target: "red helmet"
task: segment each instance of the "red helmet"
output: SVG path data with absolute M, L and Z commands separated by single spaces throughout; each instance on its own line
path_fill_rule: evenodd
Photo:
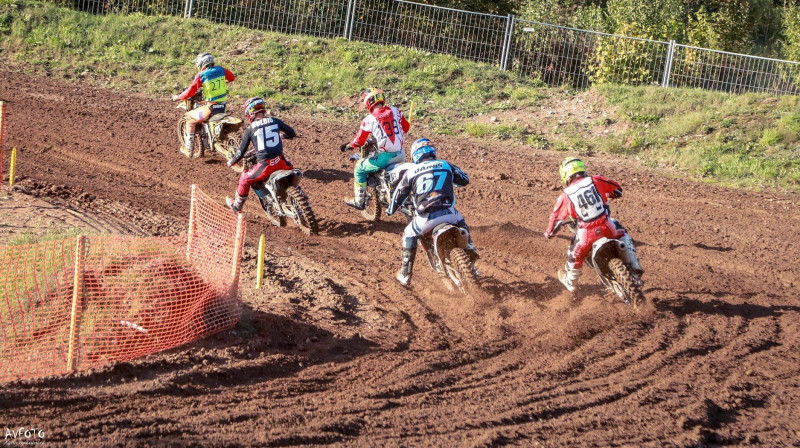
M 380 89 L 374 88 L 369 88 L 363 92 L 362 96 L 362 100 L 366 108 L 370 111 L 379 104 L 384 106 L 385 102 L 384 92 Z
M 252 97 L 247 100 L 244 104 L 244 114 L 246 118 L 250 121 L 252 121 L 256 114 L 261 112 L 266 113 L 265 103 L 262 98 L 258 97 Z

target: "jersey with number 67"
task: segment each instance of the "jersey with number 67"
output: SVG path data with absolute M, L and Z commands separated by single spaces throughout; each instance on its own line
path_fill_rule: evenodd
M 466 186 L 469 182 L 469 177 L 459 168 L 443 160 L 428 160 L 413 166 L 407 170 L 394 191 L 388 213 L 392 213 L 410 197 L 417 214 L 429 213 L 449 208 L 455 205 L 454 184 L 458 186 Z
M 237 152 L 231 160 L 231 165 L 236 163 L 242 158 L 251 142 L 254 144 L 258 161 L 273 159 L 283 153 L 282 143 L 280 132 L 284 132 L 287 139 L 293 139 L 296 135 L 295 131 L 279 119 L 271 117 L 265 117 L 252 122 L 243 135 L 240 146 Z
M 374 136 L 377 144 L 378 152 L 396 152 L 403 151 L 403 145 L 405 138 L 405 133 L 410 129 L 410 124 L 400 111 L 395 107 L 391 106 L 375 107 L 370 115 L 368 115 L 362 120 L 358 134 L 351 143 L 352 148 L 357 148 L 363 146 L 370 135 Z
M 567 186 L 559 197 L 551 214 L 548 227 L 546 233 L 551 233 L 557 222 L 562 221 L 568 217 L 571 217 L 578 220 L 581 227 L 590 227 L 593 222 L 600 220 L 600 218 L 607 217 L 607 204 L 609 198 L 617 198 L 622 196 L 622 188 L 617 182 L 597 175 L 575 179 Z

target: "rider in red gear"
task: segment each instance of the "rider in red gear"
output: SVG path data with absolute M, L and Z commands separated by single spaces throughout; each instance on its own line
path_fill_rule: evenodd
M 625 241 L 628 248 L 632 267 L 638 275 L 643 272 L 638 262 L 633 244 L 625 229 L 609 216 L 608 199 L 622 197 L 622 188 L 619 183 L 601 176 L 588 176 L 583 161 L 573 157 L 568 157 L 562 163 L 559 170 L 562 181 L 567 186 L 559 197 L 550 216 L 548 227 L 544 235 L 548 239 L 552 238 L 567 218 L 577 221 L 577 231 L 568 250 L 568 258 L 564 270 L 559 270 L 558 277 L 569 291 L 574 291 L 576 282 L 580 274 L 580 269 L 591 250 L 593 243 L 603 237 Z

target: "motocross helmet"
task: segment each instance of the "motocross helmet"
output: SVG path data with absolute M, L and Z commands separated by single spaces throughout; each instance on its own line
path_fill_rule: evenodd
M 410 150 L 412 154 L 412 160 L 415 164 L 420 162 L 424 158 L 436 159 L 436 148 L 432 144 L 430 140 L 426 138 L 420 138 L 413 143 Z
M 583 161 L 575 157 L 566 157 L 562 162 L 559 168 L 559 172 L 562 183 L 567 184 L 573 175 L 581 173 L 586 173 L 586 169 L 585 165 Z
M 373 88 L 369 88 L 362 93 L 362 100 L 365 107 L 370 111 L 379 104 L 384 105 L 385 103 L 385 98 L 384 93 L 381 89 Z
M 207 66 L 214 65 L 214 57 L 209 53 L 206 52 L 198 54 L 194 62 L 197 68 L 201 70 L 205 69 Z
M 244 115 L 251 123 L 256 115 L 261 112 L 266 113 L 265 103 L 262 98 L 258 97 L 252 97 L 245 101 L 244 106 Z

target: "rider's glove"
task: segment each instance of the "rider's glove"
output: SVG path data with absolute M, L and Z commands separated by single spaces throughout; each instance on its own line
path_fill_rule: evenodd
M 172 101 L 174 102 L 179 100 L 180 98 L 180 96 L 178 95 L 173 95 L 171 98 Z
M 345 143 L 347 144 L 342 144 L 339 149 L 340 149 L 341 152 L 344 152 L 348 150 L 348 149 L 352 149 L 352 147 L 350 143 Z

